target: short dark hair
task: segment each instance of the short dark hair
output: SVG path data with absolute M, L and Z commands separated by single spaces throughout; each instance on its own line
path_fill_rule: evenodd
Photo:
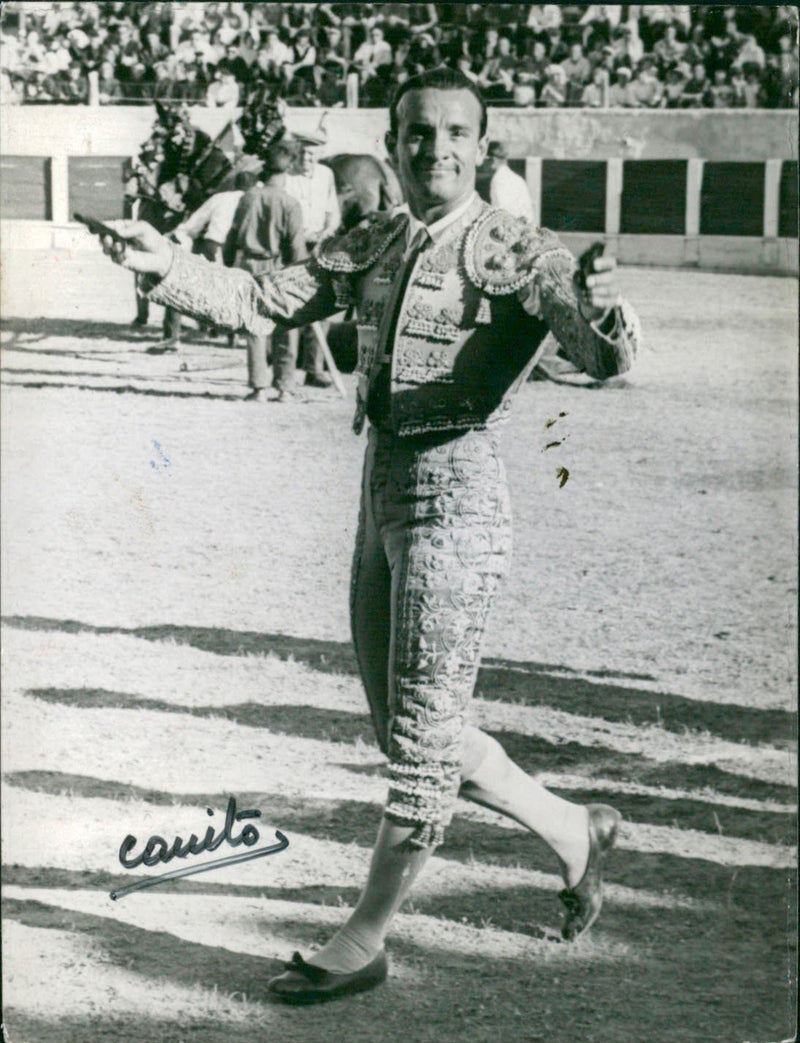
M 466 90 L 474 96 L 480 105 L 480 116 L 479 137 L 483 138 L 486 134 L 488 118 L 485 101 L 473 81 L 459 70 L 444 66 L 439 66 L 423 72 L 410 78 L 400 85 L 392 100 L 389 113 L 390 123 L 390 134 L 396 138 L 398 130 L 398 106 L 403 96 L 411 91 L 427 89 L 454 90 Z

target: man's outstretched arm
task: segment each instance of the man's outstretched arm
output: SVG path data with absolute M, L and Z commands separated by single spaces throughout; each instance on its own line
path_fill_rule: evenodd
M 525 310 L 545 320 L 561 346 L 561 353 L 578 367 L 597 379 L 604 380 L 629 370 L 637 354 L 640 338 L 639 322 L 634 310 L 619 294 L 615 260 L 611 257 L 599 257 L 584 287 L 579 284 L 577 259 L 553 237 L 554 248 L 543 253 L 536 267 L 535 277 L 520 293 L 520 300 Z
M 303 326 L 335 313 L 339 309 L 330 276 L 312 261 L 260 276 L 253 276 L 243 270 L 223 268 L 175 247 L 145 222 L 117 221 L 109 224 L 121 239 L 103 236 L 103 250 L 122 266 L 145 276 L 144 289 L 152 301 L 174 308 L 186 315 L 207 320 L 220 327 L 262 334 L 270 333 L 276 323 L 290 327 Z

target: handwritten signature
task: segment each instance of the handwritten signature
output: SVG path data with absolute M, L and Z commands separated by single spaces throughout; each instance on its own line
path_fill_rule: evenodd
M 152 835 L 138 855 L 130 856 L 139 841 L 132 833 L 126 836 L 119 849 L 119 861 L 125 869 L 134 869 L 142 865 L 150 867 L 170 861 L 217 850 L 225 842 L 234 847 L 241 845 L 251 848 L 259 841 L 260 835 L 256 826 L 248 823 L 238 835 L 234 834 L 235 824 L 248 819 L 260 818 L 261 812 L 256 809 L 237 811 L 235 797 L 231 796 L 228 801 L 224 827 L 217 835 L 213 825 L 208 827 L 201 841 L 194 832 L 186 843 L 177 835 L 171 843 L 159 835 Z M 289 847 L 289 841 L 284 834 L 276 830 L 277 843 L 235 855 L 192 866 L 188 866 L 140 881 L 125 888 L 110 893 L 111 900 L 117 900 L 133 892 L 162 882 L 219 868 L 278 853 Z M 214 816 L 213 809 L 207 808 L 207 815 Z

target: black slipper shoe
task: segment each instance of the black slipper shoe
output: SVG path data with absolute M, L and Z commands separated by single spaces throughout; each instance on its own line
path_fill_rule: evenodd
M 601 910 L 603 898 L 602 889 L 602 865 L 605 855 L 614 844 L 622 817 L 616 809 L 604 804 L 588 804 L 590 849 L 586 869 L 580 881 L 575 887 L 562 890 L 558 896 L 566 907 L 566 914 L 562 928 L 562 937 L 571 942 L 586 932 L 596 920 Z
M 272 979 L 268 984 L 270 994 L 281 1001 L 293 1004 L 316 1004 L 374 988 L 386 979 L 388 971 L 387 953 L 383 950 L 364 968 L 352 973 L 337 973 L 306 963 L 300 953 L 295 952 L 291 961 L 284 964 L 286 972 Z

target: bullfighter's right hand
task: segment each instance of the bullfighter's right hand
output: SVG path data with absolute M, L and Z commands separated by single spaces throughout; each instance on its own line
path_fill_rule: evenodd
M 146 222 L 133 220 L 115 220 L 106 223 L 122 238 L 119 240 L 107 235 L 101 238 L 103 251 L 117 263 L 126 268 L 138 273 L 151 275 L 162 278 L 167 274 L 172 264 L 173 256 L 172 248 L 167 239 Z

